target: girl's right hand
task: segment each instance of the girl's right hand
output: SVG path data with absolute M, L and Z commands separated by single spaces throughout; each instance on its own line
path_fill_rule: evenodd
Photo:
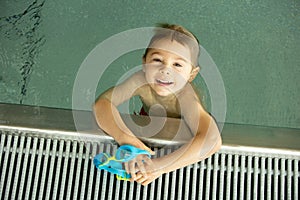
M 125 169 L 127 173 L 131 174 L 131 181 L 134 181 L 136 177 L 136 173 L 138 172 L 144 174 L 142 175 L 147 176 L 147 173 L 145 169 L 145 166 L 150 165 L 151 167 L 152 163 L 152 160 L 146 155 L 142 155 L 139 155 L 135 158 L 125 163 Z M 151 155 L 154 155 L 156 153 L 153 151 L 142 142 L 137 137 L 126 134 L 127 135 L 123 134 L 125 135 L 117 140 L 116 140 L 119 145 L 131 145 L 140 149 L 148 151 Z
M 126 144 L 134 146 L 140 149 L 148 151 L 151 155 L 155 155 L 155 152 L 153 151 L 148 147 L 140 140 L 137 137 L 126 134 L 124 134 L 124 136 L 119 138 L 119 139 L 115 141 L 121 146 Z

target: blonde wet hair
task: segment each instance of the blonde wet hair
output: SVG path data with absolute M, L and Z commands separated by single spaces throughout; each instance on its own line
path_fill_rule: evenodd
M 198 61 L 198 60 L 200 53 L 200 46 L 199 41 L 195 35 L 182 26 L 174 24 L 173 24 L 161 23 L 163 24 L 158 24 L 156 28 L 155 29 L 155 33 L 153 37 L 152 37 L 146 50 L 143 57 L 145 58 L 148 52 L 151 48 L 150 46 L 155 42 L 162 39 L 169 39 L 172 41 L 176 40 L 175 41 L 185 46 L 190 49 L 191 55 L 191 60 L 193 67 L 195 67 L 199 66 Z

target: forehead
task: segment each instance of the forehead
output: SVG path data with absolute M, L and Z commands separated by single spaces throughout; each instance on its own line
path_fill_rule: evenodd
M 163 38 L 164 39 L 160 39 L 153 42 L 148 48 L 150 48 L 150 52 L 153 51 L 158 52 L 162 52 L 166 51 L 172 54 L 175 54 L 177 58 L 178 57 L 183 58 L 183 59 L 189 61 L 187 62 L 191 62 L 191 52 L 189 48 L 182 44 L 174 40 Z

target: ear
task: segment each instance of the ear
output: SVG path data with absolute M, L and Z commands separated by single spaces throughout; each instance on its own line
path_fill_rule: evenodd
M 193 68 L 190 74 L 190 77 L 188 81 L 191 82 L 194 80 L 200 70 L 200 66 L 196 66 L 198 67 Z

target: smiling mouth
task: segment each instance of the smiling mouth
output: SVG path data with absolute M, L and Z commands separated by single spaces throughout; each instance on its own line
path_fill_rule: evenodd
M 156 79 L 156 81 L 159 85 L 168 86 L 173 84 L 175 82 L 169 81 L 158 79 Z

